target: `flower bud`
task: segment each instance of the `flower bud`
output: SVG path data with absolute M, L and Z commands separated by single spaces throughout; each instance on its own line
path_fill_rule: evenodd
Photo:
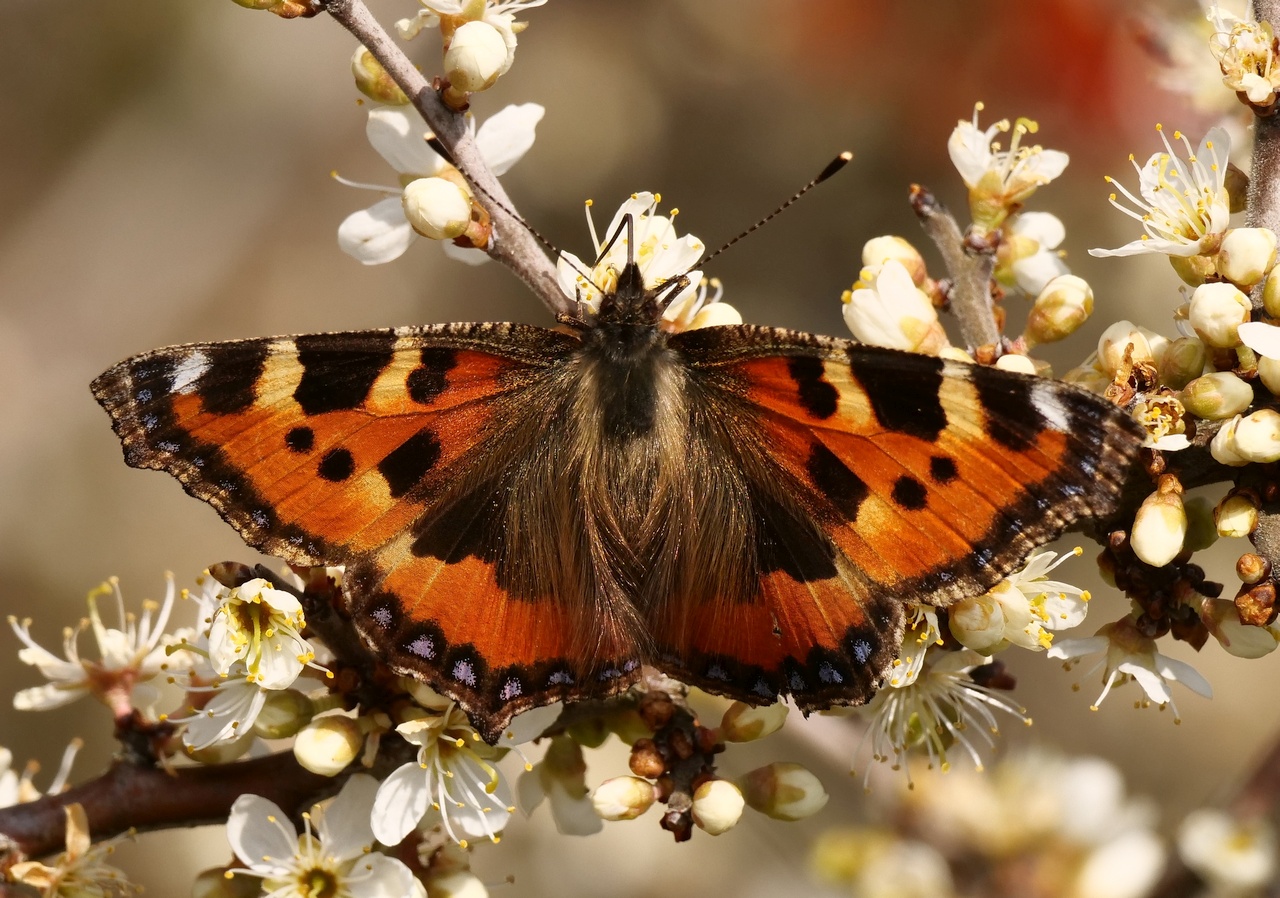
M 266 696 L 263 707 L 253 724 L 253 732 L 260 737 L 266 739 L 282 739 L 295 735 L 315 714 L 314 704 L 307 696 L 294 689 L 270 691 Z
M 1266 357 L 1259 357 L 1256 362 L 1259 379 L 1266 389 L 1276 396 L 1280 396 L 1280 360 Z
M 827 804 L 829 797 L 822 784 L 816 776 L 802 765 L 788 762 L 776 762 L 749 772 L 741 781 L 743 794 L 747 804 L 755 810 L 775 819 L 790 821 L 800 820 L 815 814 Z
M 364 46 L 358 46 L 351 60 L 352 71 L 356 86 L 360 92 L 374 101 L 390 105 L 405 105 L 410 101 L 402 90 L 388 74 L 375 57 Z
M 1273 319 L 1280 318 L 1280 269 L 1273 267 L 1265 279 L 1262 293 L 1263 307 L 1266 314 Z
M 1054 277 L 1038 295 L 1029 314 L 1025 332 L 1028 345 L 1058 341 L 1070 335 L 1086 321 L 1093 311 L 1093 291 L 1085 280 L 1074 275 L 1067 274 Z
M 1218 534 L 1215 524 L 1213 507 L 1207 498 L 1198 496 L 1183 500 L 1187 519 L 1187 531 L 1184 541 L 1183 549 L 1187 552 L 1197 552 L 1209 548 L 1218 540 Z
M 1112 379 L 1096 368 L 1091 366 L 1079 366 L 1068 371 L 1063 375 L 1062 380 L 1067 383 L 1075 384 L 1098 394 L 1102 394 L 1111 383 Z
M 1180 390 L 1203 373 L 1207 357 L 1207 349 L 1202 341 L 1195 337 L 1181 337 L 1171 342 L 1161 359 L 1159 366 L 1159 382 L 1173 390 Z
M 1187 529 L 1187 518 L 1182 499 L 1182 487 L 1175 478 L 1167 475 L 1161 479 L 1159 488 L 1145 499 L 1136 514 L 1130 537 L 1132 549 L 1139 559 L 1152 566 L 1159 567 L 1169 563 L 1182 551 Z
M 1234 444 L 1235 452 L 1247 462 L 1268 463 L 1280 460 L 1280 413 L 1270 409 L 1261 409 L 1242 418 L 1235 429 Z
M 926 263 L 917 249 L 904 238 L 892 235 L 887 235 L 870 239 L 864 244 L 861 257 L 863 267 L 875 269 L 892 259 L 903 265 L 913 282 L 918 287 L 923 284 L 927 276 Z
M 1228 194 L 1229 210 L 1232 214 L 1245 211 L 1248 207 L 1248 200 L 1249 176 L 1235 164 L 1228 162 L 1224 180 L 1224 187 Z
M 1270 229 L 1245 227 L 1229 229 L 1225 232 L 1216 260 L 1217 271 L 1220 275 L 1241 288 L 1248 289 L 1263 279 L 1273 267 L 1276 259 L 1276 235 Z
M 1223 420 L 1243 412 L 1253 400 L 1253 392 L 1250 385 L 1231 372 L 1210 372 L 1191 381 L 1183 391 L 1180 398 L 1185 408 L 1198 417 L 1211 420 Z
M 209 765 L 225 764 L 238 759 L 247 753 L 254 743 L 256 737 L 251 729 L 231 741 L 221 741 L 199 748 L 186 748 L 187 756 L 199 763 Z
M 474 20 L 461 25 L 455 32 L 444 55 L 444 69 L 451 86 L 454 90 L 470 92 L 482 91 L 492 86 L 508 67 L 508 49 L 502 34 L 495 28 L 484 21 Z
M 1212 457 L 1221 464 L 1232 466 L 1243 466 L 1249 462 L 1240 456 L 1235 447 L 1235 439 L 1236 431 L 1241 419 L 1239 414 L 1223 424 L 1213 438 L 1210 444 L 1210 452 Z
M 1016 372 L 1031 375 L 1037 375 L 1038 373 L 1035 363 L 1029 357 L 1016 353 L 1006 353 L 996 361 L 995 367 L 1003 370 Z
M 633 819 L 643 814 L 653 803 L 656 797 L 654 787 L 648 780 L 633 776 L 621 776 L 607 780 L 599 785 L 591 794 L 591 802 L 596 813 L 603 819 L 612 821 Z
M 1208 630 L 1227 652 L 1238 657 L 1253 659 L 1263 657 L 1277 648 L 1277 633 L 1270 628 L 1243 624 L 1234 602 L 1223 599 L 1205 599 L 1201 605 L 1200 617 Z
M 196 877 L 192 885 L 190 893 L 191 898 L 258 898 L 262 893 L 262 880 L 258 877 L 241 874 L 230 874 L 226 867 L 218 867 L 201 871 Z M 98 890 L 80 892 L 77 888 L 76 894 L 89 895 Z
M 1005 631 L 1005 618 L 1000 605 L 992 594 L 990 592 L 961 600 L 948 607 L 948 621 L 951 634 L 965 647 L 982 654 L 990 654 L 1003 645 Z
M 739 701 L 735 701 L 724 714 L 720 728 L 720 735 L 726 742 L 744 742 L 756 740 L 772 734 L 782 727 L 787 717 L 788 711 L 787 705 L 781 702 L 755 707 L 749 706 Z
M 403 190 L 402 201 L 406 218 L 416 232 L 431 239 L 444 240 L 456 238 L 465 233 L 471 221 L 471 199 L 456 183 L 444 178 L 430 177 L 412 180 Z
M 712 779 L 701 784 L 694 792 L 691 811 L 695 824 L 711 835 L 718 835 L 730 830 L 739 820 L 746 804 L 742 793 L 731 781 L 720 779 Z
M 432 898 L 489 898 L 489 890 L 483 881 L 474 873 L 469 870 L 459 870 L 437 875 L 431 875 L 425 880 L 426 894 Z
M 1127 347 L 1132 347 L 1131 360 L 1136 364 L 1146 363 L 1155 365 L 1168 344 L 1167 340 L 1126 320 L 1121 320 L 1113 324 L 1104 331 L 1099 340 L 1098 349 L 1098 364 L 1109 377 L 1113 377 L 1121 368 Z
M 1257 527 L 1259 507 L 1257 501 L 1251 494 L 1232 492 L 1220 501 L 1214 510 L 1215 525 L 1219 535 L 1223 537 L 1247 537 Z
M 1175 256 L 1169 257 L 1176 274 L 1189 286 L 1197 287 L 1204 283 L 1208 277 L 1217 273 L 1213 256 L 1196 255 L 1188 257 Z
M 336 776 L 357 758 L 363 746 L 364 736 L 358 720 L 341 715 L 332 715 L 314 719 L 299 731 L 295 739 L 293 751 L 300 765 L 311 772 L 324 776 Z
M 1219 282 L 1203 284 L 1192 293 L 1188 315 L 1189 322 L 1201 340 L 1211 347 L 1230 348 L 1239 345 L 1238 326 L 1249 321 L 1252 308 L 1248 297 L 1232 284 Z
M 697 312 L 688 326 L 689 330 L 716 326 L 739 325 L 743 323 L 742 315 L 730 304 L 723 302 L 708 303 Z

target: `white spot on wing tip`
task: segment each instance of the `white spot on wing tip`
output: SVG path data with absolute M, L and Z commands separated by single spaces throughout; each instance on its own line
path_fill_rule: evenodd
M 179 361 L 174 372 L 172 382 L 172 391 L 179 393 L 186 394 L 192 391 L 196 382 L 205 372 L 209 366 L 208 356 L 201 350 L 193 350 Z
M 1071 429 L 1071 415 L 1054 385 L 1051 381 L 1040 379 L 1032 387 L 1032 402 L 1037 410 L 1053 428 L 1061 432 L 1069 433 Z

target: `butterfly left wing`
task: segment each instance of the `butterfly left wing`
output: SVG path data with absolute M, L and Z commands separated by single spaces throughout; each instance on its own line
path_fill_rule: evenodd
M 1114 405 L 1069 385 L 994 369 L 783 330 L 738 325 L 685 332 L 670 339 L 690 371 L 689 387 L 727 423 L 715 441 L 725 460 L 741 469 L 751 501 L 758 583 L 754 595 L 715 598 L 675 612 L 659 610 L 655 637 L 693 682 L 749 700 L 768 700 L 770 691 L 791 692 L 803 708 L 867 700 L 896 654 L 904 601 L 942 605 L 987 590 L 1017 566 L 1034 547 L 1055 537 L 1075 520 L 1111 513 L 1142 439 L 1139 427 Z
M 193 495 L 211 504 L 252 546 L 296 564 L 344 564 L 352 617 L 369 644 L 400 671 L 418 676 L 464 704 L 488 739 L 496 739 L 514 713 L 539 704 L 606 692 L 630 680 L 637 664 L 622 631 L 602 627 L 589 602 L 564 590 L 552 591 L 537 539 L 515 540 L 510 516 L 530 513 L 511 498 L 518 492 L 536 501 L 557 472 L 555 447 L 542 445 L 541 433 L 564 434 L 567 362 L 581 341 L 559 332 L 516 324 L 456 324 L 417 328 L 171 346 L 124 361 L 94 380 L 93 392 L 110 414 L 130 465 L 168 471 Z M 532 472 L 515 463 L 522 458 L 540 462 Z M 527 524 L 520 530 L 539 537 L 545 529 Z M 594 633 L 601 644 L 590 647 L 582 634 Z M 572 508 L 557 517 L 573 525 Z

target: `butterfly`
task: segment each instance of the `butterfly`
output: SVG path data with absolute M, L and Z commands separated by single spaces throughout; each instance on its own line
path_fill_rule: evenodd
M 132 357 L 98 376 L 91 389 L 110 415 L 130 466 L 165 470 L 220 513 L 254 547 L 299 565 L 343 565 L 349 616 L 367 644 L 397 671 L 420 678 L 464 707 L 484 738 L 495 741 L 516 713 L 551 702 L 606 696 L 635 681 L 643 663 L 709 691 L 759 705 L 788 696 L 804 711 L 868 701 L 899 654 L 907 602 L 941 605 L 988 590 L 1040 545 L 1083 517 L 1112 514 L 1144 434 L 1118 407 L 1071 384 L 767 326 L 731 325 L 669 333 L 657 326 L 671 285 L 646 288 L 640 269 L 629 260 L 594 315 L 556 330 L 514 323 L 453 324 L 173 346 Z

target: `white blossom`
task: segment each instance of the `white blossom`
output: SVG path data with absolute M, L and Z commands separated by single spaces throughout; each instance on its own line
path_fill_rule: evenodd
M 338 240 L 342 250 L 367 265 L 383 264 L 400 257 L 417 237 L 416 233 L 406 217 L 402 193 L 414 180 L 439 176 L 453 167 L 426 144 L 426 125 L 411 107 L 377 107 L 369 111 L 366 133 L 371 145 L 398 174 L 398 186 L 383 186 L 359 183 L 339 178 L 340 183 L 381 193 L 386 197 L 369 207 L 348 216 L 339 227 Z M 468 117 L 467 122 L 482 158 L 495 175 L 501 175 L 511 168 L 533 145 L 536 126 L 546 111 L 539 104 L 510 105 L 492 116 L 477 130 L 473 118 Z M 458 247 L 445 240 L 441 244 L 449 257 L 472 264 L 481 264 L 489 257 L 479 249 Z
M 1171 256 L 1186 257 L 1216 252 L 1227 228 L 1230 214 L 1230 202 L 1225 183 L 1230 145 L 1228 133 L 1219 127 L 1210 130 L 1196 151 L 1181 132 L 1174 131 L 1174 139 L 1183 141 L 1187 154 L 1185 161 L 1178 157 L 1162 130 L 1158 129 L 1166 151 L 1153 154 L 1141 168 L 1129 157 L 1139 175 L 1138 197 L 1111 178 L 1107 178 L 1135 208 L 1127 208 L 1112 194 L 1110 203 L 1122 212 L 1140 222 L 1145 233 L 1141 238 L 1115 249 L 1090 249 L 1090 254 L 1098 257 L 1123 256 L 1141 253 L 1163 253 Z

